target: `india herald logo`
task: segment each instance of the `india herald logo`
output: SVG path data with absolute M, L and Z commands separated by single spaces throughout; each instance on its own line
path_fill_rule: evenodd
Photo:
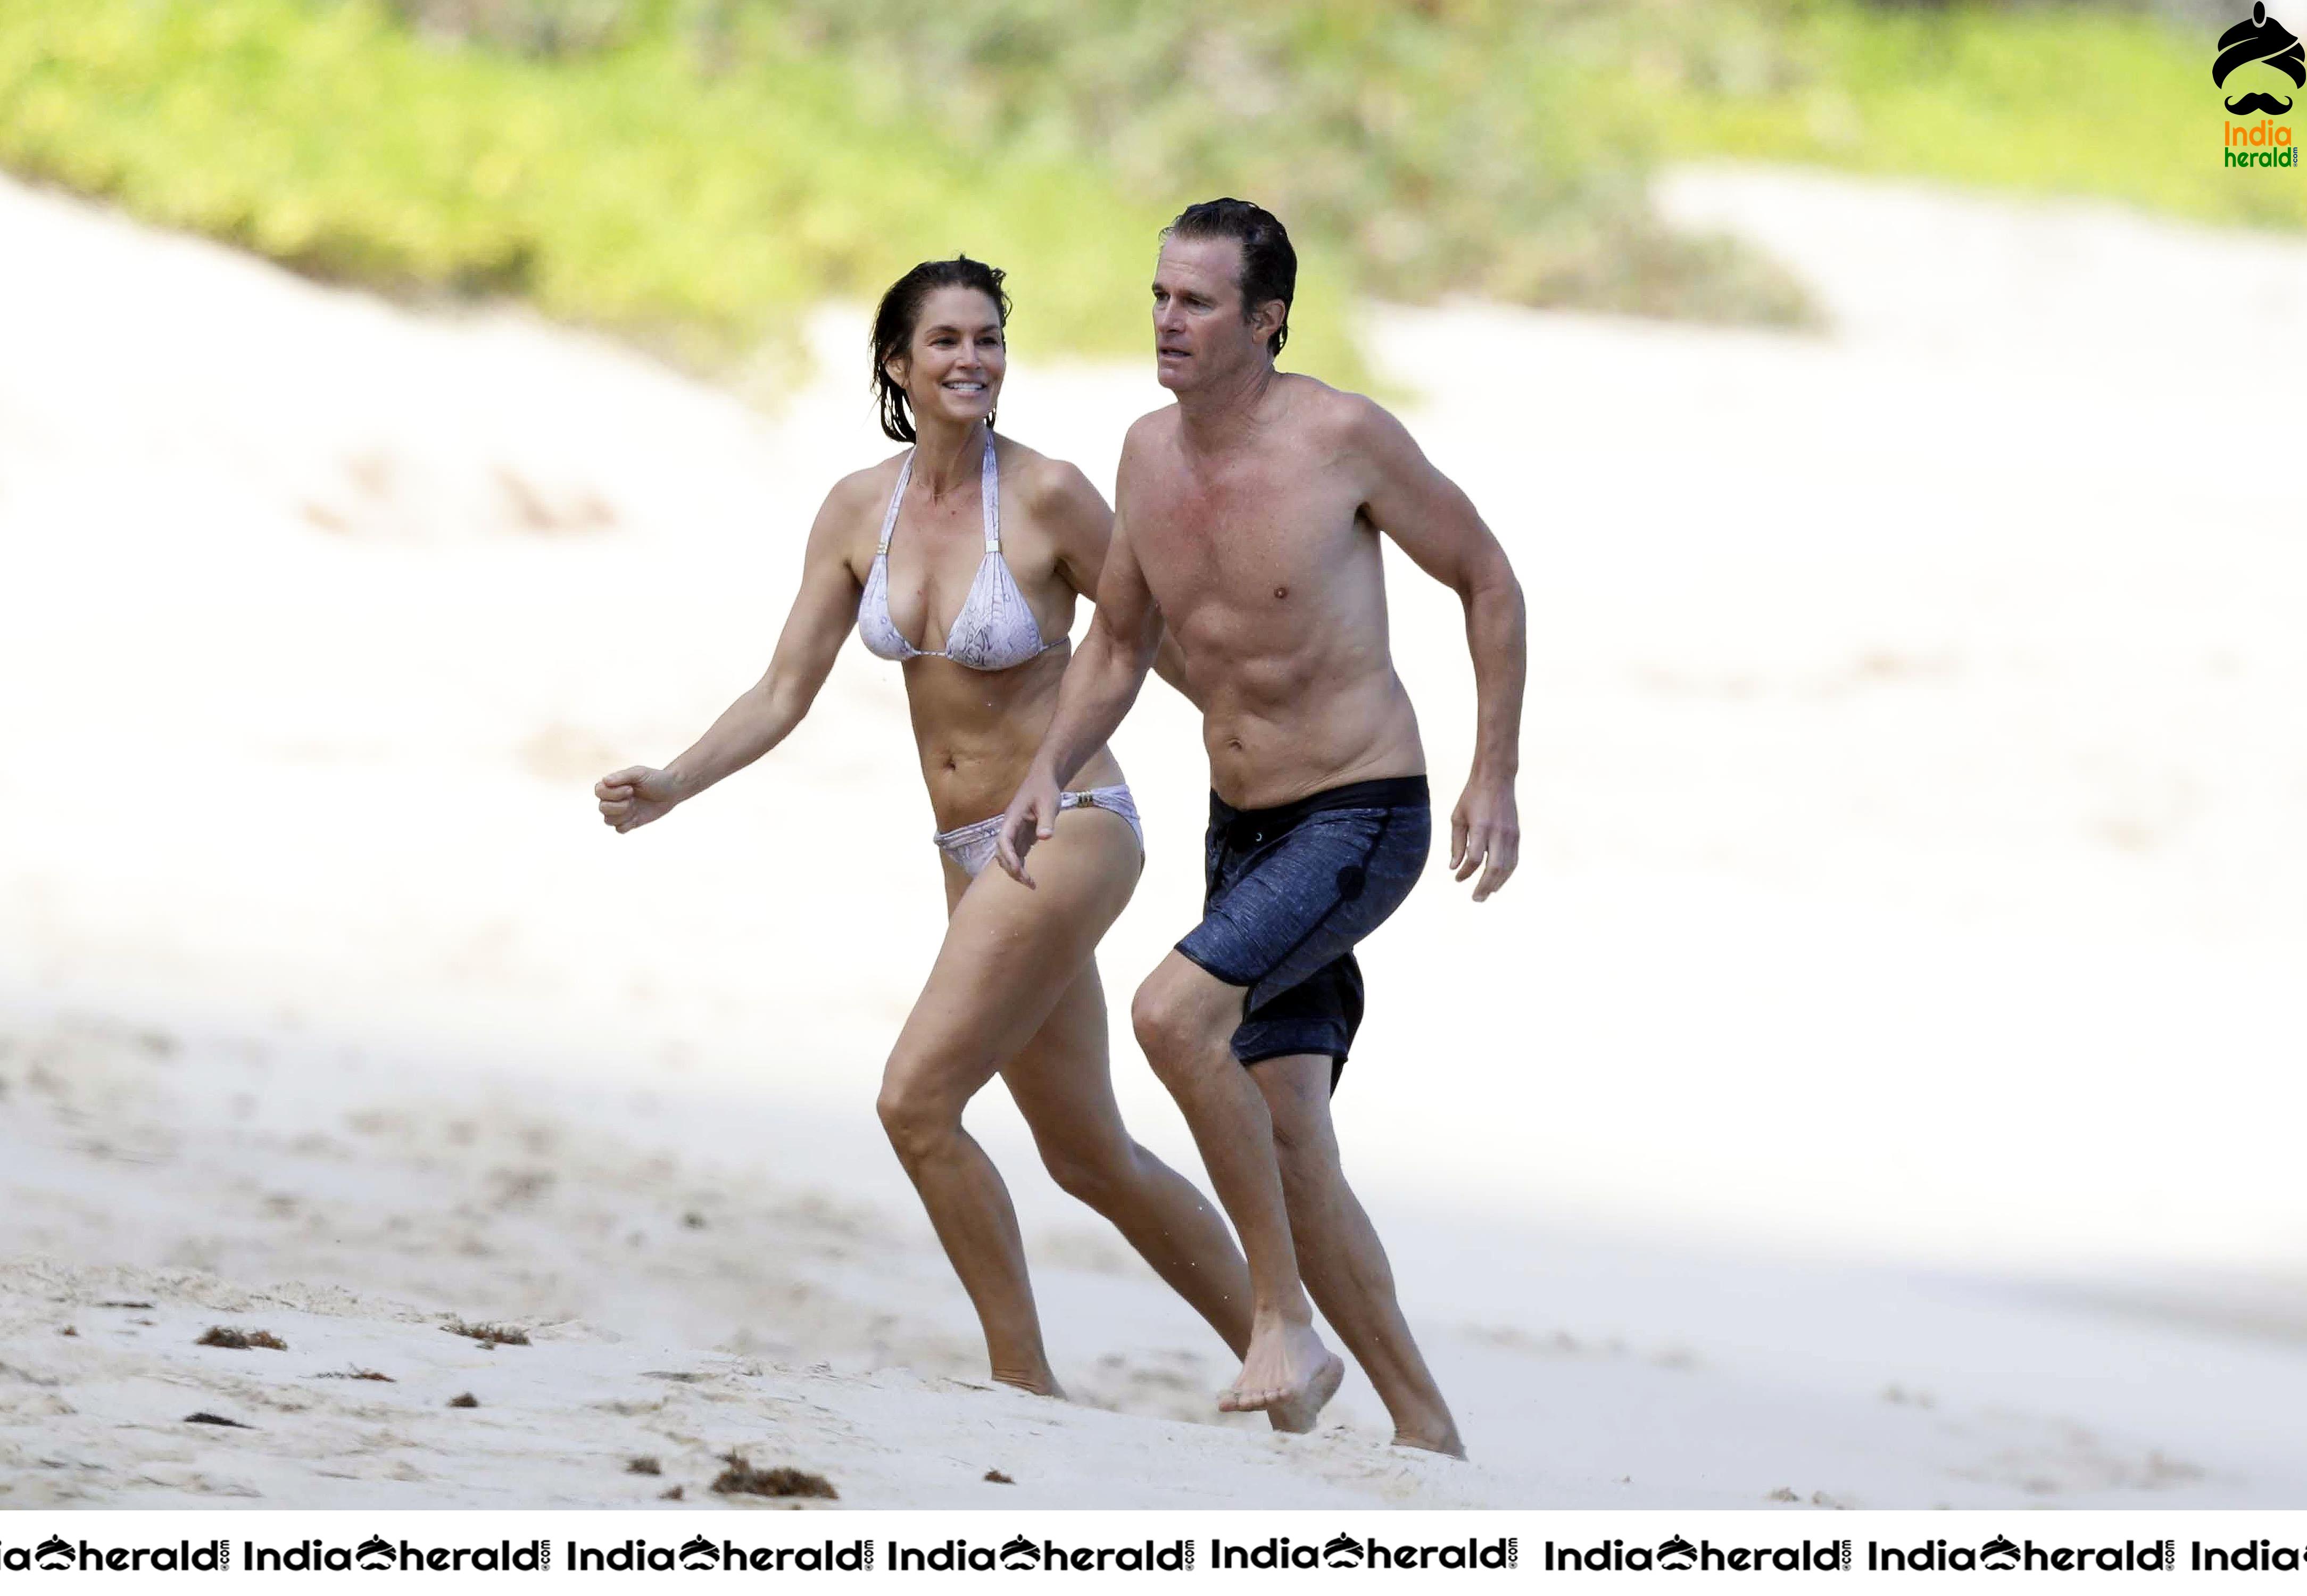
M 2235 24 L 2220 36 L 2212 73 L 2215 86 L 2225 89 L 2231 75 L 2259 64 L 2250 76 L 2265 80 L 2267 68 L 2287 76 L 2294 88 L 2307 87 L 2307 51 L 2303 51 L 2302 42 L 2277 20 L 2268 15 L 2263 0 L 2254 3 L 2251 18 Z M 2246 91 L 2224 102 L 2229 113 L 2239 116 L 2259 113 L 2283 116 L 2293 107 L 2294 99 L 2248 87 L 2251 79 L 2243 80 Z

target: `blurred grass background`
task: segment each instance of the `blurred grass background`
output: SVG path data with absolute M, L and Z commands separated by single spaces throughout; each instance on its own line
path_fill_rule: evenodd
M 137 217 L 228 240 L 313 275 L 412 291 L 522 296 L 553 316 L 613 330 L 708 369 L 793 349 L 798 313 L 828 296 L 864 301 L 915 259 L 966 250 L 1011 270 L 1021 350 L 1138 351 L 1154 230 L 1185 202 L 1223 191 L 1259 199 L 1288 219 L 1307 259 L 1289 364 L 1357 380 L 1349 318 L 1359 295 L 1425 301 L 1450 294 L 1723 322 L 1803 322 L 1801 289 L 1770 262 L 1723 239 L 1679 236 L 1649 210 L 1645 177 L 1659 160 L 1721 155 L 1799 160 L 2030 191 L 2085 193 L 2208 219 L 2294 227 L 2307 223 L 2307 193 L 2297 183 L 2239 182 L 2218 167 L 2208 66 L 2216 25 L 2101 5 L 1881 7 L 1843 0 L 77 0 L 0 6 L 0 166 L 117 202 Z

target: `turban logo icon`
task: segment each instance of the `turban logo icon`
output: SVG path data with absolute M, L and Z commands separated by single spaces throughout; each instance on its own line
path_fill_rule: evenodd
M 2231 73 L 2256 62 L 2285 73 L 2295 87 L 2307 87 L 2307 52 L 2303 52 L 2301 40 L 2278 21 L 2268 15 L 2263 0 L 2253 4 L 2251 17 L 2228 29 L 2218 39 L 2218 53 L 2212 72 L 2215 85 L 2224 89 Z M 2254 90 L 2225 102 L 2229 112 L 2241 116 L 2257 112 L 2280 116 L 2292 108 L 2293 99 Z

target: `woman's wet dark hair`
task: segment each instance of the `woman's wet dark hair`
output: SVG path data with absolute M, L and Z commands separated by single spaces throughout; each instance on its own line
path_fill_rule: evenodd
M 1005 330 L 1012 305 L 1002 287 L 1005 275 L 1000 270 L 963 255 L 953 259 L 921 262 L 896 281 L 881 298 L 872 326 L 873 373 L 882 431 L 892 440 L 912 443 L 917 437 L 905 389 L 888 375 L 888 366 L 908 354 L 924 303 L 932 292 L 943 287 L 965 287 L 982 292 L 992 301 Z
M 1297 257 L 1283 224 L 1271 212 L 1251 202 L 1228 196 L 1188 206 L 1161 235 L 1164 241 L 1171 237 L 1189 239 L 1232 238 L 1240 245 L 1240 287 L 1245 321 L 1264 303 L 1279 299 L 1283 305 L 1282 322 L 1269 340 L 1269 355 L 1278 356 L 1288 340 L 1288 313 L 1294 297 Z

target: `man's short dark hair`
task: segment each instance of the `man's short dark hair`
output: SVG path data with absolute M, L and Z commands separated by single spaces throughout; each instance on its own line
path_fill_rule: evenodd
M 1245 321 L 1263 304 L 1278 299 L 1284 306 L 1282 324 L 1271 337 L 1268 354 L 1278 356 L 1287 340 L 1289 311 L 1293 299 L 1298 259 L 1282 221 L 1256 203 L 1232 198 L 1220 198 L 1188 206 L 1161 235 L 1164 242 L 1173 237 L 1191 240 L 1229 238 L 1238 242 L 1240 252 L 1240 287 Z

